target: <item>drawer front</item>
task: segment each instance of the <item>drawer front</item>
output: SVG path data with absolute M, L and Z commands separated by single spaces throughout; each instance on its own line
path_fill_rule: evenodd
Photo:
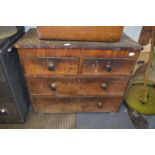
M 21 119 L 19 113 L 17 110 L 16 104 L 14 102 L 9 88 L 7 84 L 5 83 L 0 83 L 0 123 L 14 123 L 22 121 L 22 117 Z
M 23 49 L 18 49 L 18 52 L 21 58 L 25 58 L 36 57 L 36 58 L 43 57 L 82 57 L 80 58 L 87 57 L 105 58 L 129 58 L 135 60 L 136 60 L 139 54 L 139 51 L 135 51 L 121 50 L 114 50 L 116 49 L 110 50 L 96 50 L 92 48 L 93 49 L 77 49 L 65 48 L 57 49 L 35 48 L 27 49 L 21 48 Z M 89 42 L 88 43 L 90 46 Z
M 6 82 L 7 81 L 2 68 L 1 63 L 0 65 L 0 82 Z
M 0 83 L 0 104 L 4 102 L 13 102 L 13 98 L 12 97 L 11 92 L 7 83 Z
M 22 122 L 24 121 L 20 115 L 14 102 L 0 102 L 0 123 L 17 123 Z
M 88 97 L 74 98 L 76 97 L 70 98 L 56 98 L 50 97 L 32 96 L 31 98 L 33 106 L 33 110 L 36 112 L 47 113 L 58 113 L 62 112 L 64 113 L 83 112 L 114 112 L 118 111 L 120 105 L 123 99 L 121 96 L 105 97 Z
M 97 58 L 99 59 L 90 58 L 86 58 L 83 63 L 82 72 L 85 75 L 91 75 L 89 74 L 98 75 L 130 75 L 133 69 L 135 63 L 136 62 L 130 59 L 103 59 Z
M 28 77 L 27 80 L 29 91 L 32 95 L 41 95 L 60 96 L 94 96 L 113 95 L 123 95 L 123 94 L 128 82 L 128 77 L 94 77 L 92 78 L 88 77 L 76 78 L 78 77 L 66 78 L 58 78 L 60 77 L 54 78 L 48 78 L 36 77 L 38 78 Z
M 55 74 L 67 74 L 71 75 L 73 74 L 77 74 L 78 70 L 78 65 L 79 61 L 78 58 L 61 58 L 47 57 L 43 57 L 41 58 L 23 58 L 22 61 L 23 66 L 25 74 L 28 75 L 45 75 L 49 76 Z

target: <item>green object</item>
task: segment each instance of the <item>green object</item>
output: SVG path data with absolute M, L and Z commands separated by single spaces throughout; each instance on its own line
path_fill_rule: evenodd
M 143 114 L 150 115 L 155 114 L 155 68 L 154 49 L 154 40 L 155 32 L 152 32 L 151 43 L 151 50 L 148 64 L 145 64 L 139 67 L 133 76 L 129 84 L 128 88 L 126 92 L 125 99 L 126 102 L 129 106 L 130 107 L 136 111 Z

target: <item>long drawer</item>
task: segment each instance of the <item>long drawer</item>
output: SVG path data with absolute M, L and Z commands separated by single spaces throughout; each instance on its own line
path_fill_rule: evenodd
M 70 48 L 66 48 L 64 44 L 63 43 L 61 48 L 26 48 L 18 49 L 18 52 L 21 58 L 29 58 L 34 57 L 38 58 L 43 57 L 78 57 L 82 58 L 86 57 L 103 58 L 129 58 L 136 61 L 137 58 L 139 54 L 140 53 L 136 51 L 122 50 L 111 49 L 104 50 L 98 49 L 98 50 L 91 48 L 93 49 L 77 49 L 79 48 L 74 49 Z M 87 44 L 90 46 L 90 43 Z M 93 46 L 93 42 L 91 45 Z M 67 41 L 66 44 L 68 43 Z M 83 43 L 82 41 L 81 44 Z M 71 42 L 70 44 L 72 44 Z
M 114 112 L 118 111 L 120 105 L 123 99 L 122 96 L 118 96 L 94 97 L 79 97 L 61 98 L 45 96 L 31 96 L 32 103 L 33 109 L 35 112 L 48 113 L 60 113 L 60 112 L 64 113 L 83 112 Z
M 124 76 L 117 77 L 119 76 L 113 77 L 108 77 L 110 76 L 106 77 L 59 77 L 52 78 L 36 77 L 28 77 L 27 79 L 27 83 L 30 94 L 35 95 L 41 95 L 60 96 L 96 96 L 115 95 L 123 95 L 123 94 L 128 82 L 128 77 Z
M 58 58 L 54 57 L 42 57 L 38 58 L 34 57 L 29 57 L 31 58 L 22 58 L 22 62 L 24 71 L 26 75 L 49 75 L 60 74 L 65 74 L 72 75 L 77 74 L 78 70 L 78 65 L 79 61 L 78 58 L 68 57 L 62 57 Z

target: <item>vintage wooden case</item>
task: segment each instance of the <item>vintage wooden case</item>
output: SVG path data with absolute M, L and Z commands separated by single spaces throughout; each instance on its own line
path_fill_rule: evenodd
M 38 35 L 40 39 L 57 40 L 67 40 L 92 41 L 119 41 L 121 37 L 123 30 L 123 26 L 38 26 L 37 29 Z

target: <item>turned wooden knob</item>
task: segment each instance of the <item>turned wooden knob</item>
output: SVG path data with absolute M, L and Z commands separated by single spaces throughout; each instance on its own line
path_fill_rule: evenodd
M 55 70 L 55 66 L 54 62 L 49 62 L 48 65 L 48 70 L 50 71 L 54 71 Z
M 112 71 L 112 67 L 111 64 L 107 64 L 106 66 L 106 70 L 107 72 L 111 72 Z
M 97 104 L 98 108 L 102 108 L 103 105 L 102 102 L 98 102 Z
M 102 89 L 107 89 L 107 83 L 102 83 L 101 86 Z
M 56 85 L 57 84 L 53 83 L 51 85 L 50 83 L 50 87 L 52 91 L 56 91 Z

